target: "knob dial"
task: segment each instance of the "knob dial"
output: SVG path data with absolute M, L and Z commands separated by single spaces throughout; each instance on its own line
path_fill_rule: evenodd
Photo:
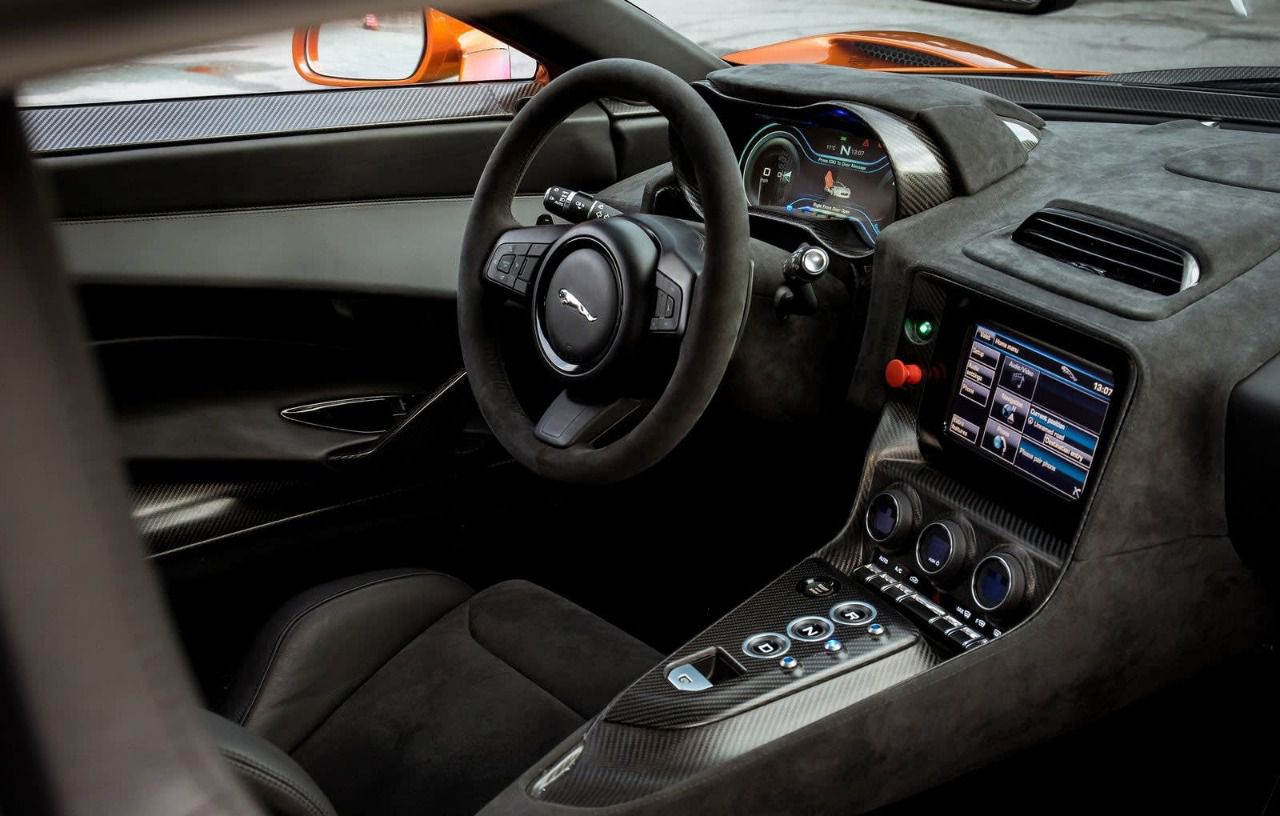
M 820 277 L 827 271 L 829 264 L 829 256 L 825 250 L 815 247 L 810 247 L 801 254 L 799 266 L 805 277 L 815 280 Z
M 932 522 L 924 527 L 917 538 L 915 550 L 916 565 L 933 583 L 943 586 L 953 585 L 967 570 L 972 563 L 974 554 L 974 537 L 967 524 L 957 519 L 946 519 Z
M 904 486 L 895 486 L 886 489 L 874 496 L 868 504 L 864 518 L 864 526 L 868 536 L 883 548 L 890 551 L 899 550 L 911 540 L 911 535 L 915 528 L 917 517 L 917 500 L 912 491 Z
M 973 601 L 981 609 L 992 614 L 1010 614 L 1022 606 L 1028 594 L 1030 578 L 1022 560 L 1011 550 L 998 550 L 990 553 L 980 560 L 973 571 L 970 583 L 970 590 Z

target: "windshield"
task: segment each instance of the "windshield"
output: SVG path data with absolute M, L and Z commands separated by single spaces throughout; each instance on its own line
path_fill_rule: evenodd
M 1017 14 L 921 0 L 812 0 L 797 3 L 766 0 L 633 0 L 634 4 L 719 56 L 810 35 L 852 31 L 909 31 L 951 38 L 975 44 L 1040 68 L 1116 73 L 1192 67 L 1280 65 L 1280 0 L 1080 0 L 1073 6 L 1045 15 Z

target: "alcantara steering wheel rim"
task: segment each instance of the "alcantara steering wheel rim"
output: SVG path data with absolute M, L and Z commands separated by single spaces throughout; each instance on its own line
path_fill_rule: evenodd
M 722 126 L 708 105 L 687 82 L 657 66 L 632 59 L 607 59 L 583 65 L 562 75 L 534 96 L 513 120 L 495 147 L 479 181 L 464 235 L 458 283 L 458 320 L 463 361 L 480 410 L 497 439 L 515 459 L 540 476 L 571 482 L 606 483 L 634 476 L 661 460 L 688 434 L 711 401 L 732 358 L 746 312 L 752 285 L 747 208 L 735 155 Z M 621 437 L 599 445 L 586 441 L 559 447 L 535 437 L 535 426 L 514 393 L 499 340 L 499 317 L 501 300 L 483 280 L 495 247 L 506 232 L 520 228 L 511 213 L 512 202 L 530 162 L 555 127 L 582 106 L 610 96 L 645 101 L 663 114 L 692 161 L 703 203 L 705 232 L 697 278 L 689 298 L 687 323 L 667 386 L 645 416 Z M 614 231 L 628 228 L 619 222 Z

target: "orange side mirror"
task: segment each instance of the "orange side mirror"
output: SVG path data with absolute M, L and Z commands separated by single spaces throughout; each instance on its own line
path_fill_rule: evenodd
M 419 23 L 416 11 L 411 18 L 372 14 L 322 25 L 296 28 L 293 35 L 292 56 L 294 67 L 302 78 L 316 85 L 350 87 L 378 87 L 411 85 L 457 79 L 464 81 L 511 79 L 510 51 L 505 44 L 442 12 L 428 8 L 423 10 Z

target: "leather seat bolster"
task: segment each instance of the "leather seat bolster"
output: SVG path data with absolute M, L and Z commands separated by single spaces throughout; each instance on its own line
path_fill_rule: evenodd
M 329 800 L 312 778 L 300 765 L 277 747 L 233 722 L 210 712 L 204 712 L 206 723 L 211 736 L 222 754 L 256 799 L 278 816 L 336 816 L 336 812 Z
M 231 720 L 264 737 L 286 752 L 291 752 L 351 694 L 407 644 L 445 614 L 465 601 L 473 592 L 462 581 L 444 574 L 418 570 L 391 570 L 360 575 L 318 586 L 294 598 L 273 616 L 256 641 L 222 709 Z

